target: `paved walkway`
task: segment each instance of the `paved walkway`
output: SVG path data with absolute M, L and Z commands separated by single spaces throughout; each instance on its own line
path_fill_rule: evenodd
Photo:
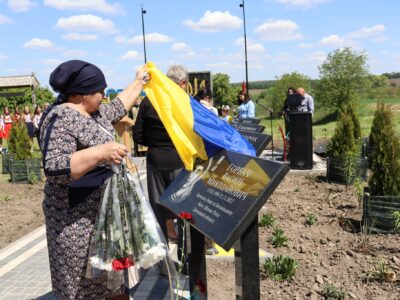
M 19 240 L 0 251 L 0 300 L 20 300 L 29 299 L 52 300 L 56 299 L 52 293 L 46 238 L 44 225 Z M 157 271 L 150 270 L 141 274 L 142 280 L 132 293 L 135 300 L 139 300 L 150 299 L 154 300 L 161 299 L 170 299 L 169 286 L 167 277 L 163 276 L 159 276 Z M 145 164 L 143 160 L 138 158 L 135 162 L 139 169 L 139 173 L 147 193 L 145 173 Z M 207 256 L 207 259 L 221 259 L 234 260 L 233 251 L 225 252 L 220 249 L 220 255 L 216 256 Z M 270 255 L 264 251 L 260 250 L 260 261 L 264 261 Z M 188 286 L 187 277 L 181 277 L 181 286 Z M 181 299 L 189 299 L 189 291 L 184 291 Z M 176 246 L 170 245 L 174 256 L 176 257 Z
M 0 253 L 0 300 L 25 300 L 29 299 L 52 300 L 56 300 L 51 291 L 51 286 L 47 247 L 45 232 L 45 226 L 41 227 L 4 249 Z M 164 276 L 159 276 L 155 270 L 151 269 L 142 273 L 142 280 L 132 293 L 135 300 L 156 299 L 170 299 L 169 286 L 168 278 Z M 181 286 L 188 286 L 186 277 L 181 277 Z M 189 292 L 185 291 L 182 295 L 182 299 L 188 299 Z M 176 249 L 171 244 L 172 252 L 176 252 Z

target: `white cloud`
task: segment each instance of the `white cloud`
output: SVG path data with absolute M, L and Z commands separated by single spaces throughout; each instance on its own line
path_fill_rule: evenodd
M 93 34 L 89 34 L 73 33 L 69 33 L 62 36 L 63 39 L 73 41 L 73 40 L 84 41 L 93 41 L 97 39 L 98 37 L 97 35 Z
M 231 30 L 235 29 L 240 28 L 242 24 L 242 20 L 235 16 L 231 15 L 229 11 L 222 12 L 220 11 L 210 12 L 212 11 L 206 11 L 203 17 L 199 21 L 195 22 L 190 19 L 183 22 L 183 24 L 191 28 L 196 31 L 201 32 L 217 32 Z
M 329 0 L 275 0 L 276 2 L 287 5 L 292 6 L 298 6 L 304 8 L 308 8 L 316 6 L 319 4 L 327 3 L 331 1 Z
M 300 43 L 299 47 L 305 49 L 314 47 L 313 46 L 313 44 L 311 43 Z
M 321 51 L 316 51 L 307 56 L 307 59 L 310 61 L 315 62 L 319 64 L 325 61 L 327 54 L 325 52 Z
M 375 41 L 386 41 L 388 37 L 381 35 L 386 29 L 383 24 L 378 24 L 371 27 L 366 27 L 356 31 L 352 32 L 342 36 L 335 34 L 324 37 L 317 43 L 320 45 L 327 45 L 337 47 L 347 46 L 356 47 L 358 44 L 358 40 L 364 39 L 371 38 Z
M 4 60 L 7 59 L 7 56 L 0 54 L 0 60 Z
M 81 50 L 68 50 L 63 53 L 64 56 L 68 58 L 77 59 L 85 57 L 88 55 L 87 51 Z
M 339 35 L 334 34 L 322 38 L 318 43 L 321 45 L 325 45 L 338 46 L 338 47 L 343 46 L 347 44 L 347 42 L 345 38 L 339 36 Z
M 68 18 L 60 18 L 57 22 L 56 27 L 62 29 L 69 31 L 79 32 L 83 32 L 92 31 L 101 33 L 106 34 L 111 34 L 117 32 L 114 23 L 110 20 L 89 14 L 87 15 L 78 15 L 72 16 Z
M 136 60 L 141 59 L 141 58 L 138 52 L 136 51 L 129 51 L 125 54 L 123 55 L 118 59 L 123 60 Z
M 190 47 L 183 42 L 177 42 L 179 43 L 174 43 L 171 48 L 171 50 L 178 51 L 190 51 Z
M 174 41 L 174 39 L 173 38 L 166 35 L 161 34 L 157 33 L 149 33 L 151 34 L 146 34 L 145 37 L 146 43 L 166 43 Z M 122 44 L 138 44 L 143 43 L 143 37 L 142 35 L 138 35 L 131 38 L 124 36 L 118 36 L 115 38 L 115 42 Z
M 50 66 L 57 66 L 61 64 L 62 62 L 61 60 L 57 59 L 45 59 L 44 61 L 43 59 L 43 64 Z
M 276 20 L 272 21 L 268 21 L 257 27 L 254 32 L 259 34 L 262 39 L 270 41 L 286 41 L 302 39 L 302 35 L 298 32 L 299 26 L 294 22 L 290 20 Z
M 364 38 L 373 37 L 378 35 L 382 33 L 386 30 L 385 26 L 382 24 L 378 24 L 371 27 L 369 27 L 363 28 L 357 31 L 349 33 L 347 36 L 350 38 Z
M 4 15 L 0 14 L 0 24 L 12 24 L 15 22 L 12 19 Z
M 45 0 L 43 4 L 60 10 L 72 10 L 91 11 L 95 11 L 112 14 L 121 13 L 123 8 L 117 3 L 111 4 L 104 0 L 49 0 Z
M 191 49 L 192 48 L 185 43 L 183 42 L 177 42 L 172 45 L 171 50 L 182 53 L 180 55 L 181 59 L 183 56 L 183 54 L 186 59 L 191 59 L 197 55 L 197 53 Z
M 33 49 L 49 49 L 54 47 L 53 43 L 49 40 L 47 39 L 43 39 L 35 38 L 31 40 L 24 43 L 24 47 L 26 48 Z
M 36 3 L 30 0 L 8 0 L 7 2 L 9 7 L 12 11 L 19 12 L 24 12 L 28 11 L 33 7 L 37 4 Z
M 251 39 L 247 39 L 247 51 L 250 52 L 264 52 L 265 50 L 264 46 L 260 43 L 254 43 Z M 243 50 L 244 48 L 244 38 L 239 38 L 235 41 L 235 45 L 238 45 L 242 47 Z

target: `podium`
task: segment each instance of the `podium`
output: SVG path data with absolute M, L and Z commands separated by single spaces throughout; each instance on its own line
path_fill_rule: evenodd
M 312 124 L 312 112 L 293 112 L 289 114 L 290 142 L 290 165 L 291 169 L 301 169 L 308 170 L 313 168 L 313 157 Z

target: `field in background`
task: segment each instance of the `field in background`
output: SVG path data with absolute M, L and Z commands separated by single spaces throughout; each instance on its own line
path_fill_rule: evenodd
M 317 107 L 313 117 L 313 134 L 314 140 L 317 140 L 326 138 L 328 139 L 332 137 L 335 129 L 337 116 L 330 111 L 322 109 Z M 362 99 L 357 109 L 362 131 L 362 136 L 366 137 L 369 135 L 376 107 L 377 99 Z M 384 99 L 385 103 L 391 105 L 394 116 L 396 131 L 400 136 L 400 98 L 390 98 L 388 99 Z M 263 108 L 256 104 L 256 117 L 261 119 L 261 124 L 266 127 L 264 133 L 271 134 L 271 127 L 269 113 L 264 110 Z M 280 125 L 284 130 L 284 122 L 282 118 L 273 120 L 274 147 L 282 148 L 282 139 L 279 130 Z

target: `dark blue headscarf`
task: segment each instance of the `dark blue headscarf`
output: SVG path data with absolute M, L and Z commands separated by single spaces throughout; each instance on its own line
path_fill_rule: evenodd
M 54 104 L 49 107 L 46 111 L 44 111 L 39 124 L 39 130 L 45 118 L 53 107 L 67 101 L 68 96 L 76 94 L 82 95 L 86 95 L 94 93 L 98 91 L 103 91 L 107 86 L 103 72 L 99 68 L 92 64 L 81 60 L 71 60 L 61 64 L 51 73 L 49 82 L 54 91 L 59 93 L 58 97 Z
M 70 95 L 76 94 L 85 95 L 104 90 L 107 86 L 103 72 L 96 66 L 87 62 L 79 60 L 73 60 L 62 63 L 51 73 L 49 82 L 54 91 L 59 93 L 62 97 L 60 98 L 66 98 Z

